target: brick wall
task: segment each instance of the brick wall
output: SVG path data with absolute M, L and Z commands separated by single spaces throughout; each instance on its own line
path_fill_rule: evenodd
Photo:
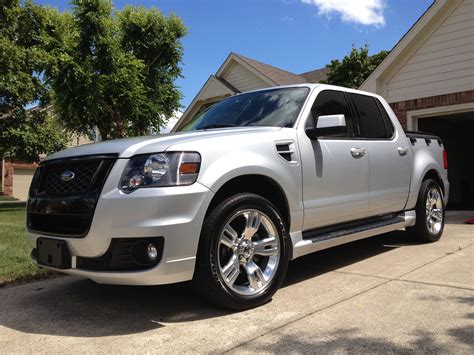
M 430 97 L 429 97 L 398 102 L 390 103 L 390 105 L 397 116 L 403 127 L 406 128 L 407 120 L 407 111 L 431 108 L 436 107 L 467 103 L 474 102 L 474 90 L 461 92 Z
M 3 188 L 3 194 L 10 196 L 13 194 L 13 180 L 14 170 L 13 163 L 7 160 L 5 160 L 4 166 L 3 177 L 4 181 Z

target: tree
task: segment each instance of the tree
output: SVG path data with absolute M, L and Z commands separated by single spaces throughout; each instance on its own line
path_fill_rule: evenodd
M 174 83 L 175 79 L 181 76 L 180 64 L 183 52 L 180 40 L 187 31 L 181 19 L 174 15 L 164 16 L 158 9 L 128 6 L 120 11 L 114 11 L 110 0 L 73 0 L 73 26 L 68 32 L 66 44 L 57 54 L 57 62 L 48 74 L 49 80 L 54 90 L 54 109 L 66 127 L 79 133 L 87 133 L 96 126 L 103 139 L 108 139 L 145 134 L 159 129 L 179 106 L 181 94 Z
M 37 108 L 29 112 L 23 110 L 16 112 L 12 115 L 5 116 L 0 121 L 0 140 L 2 149 L 0 154 L 11 159 L 26 162 L 39 162 L 40 155 L 55 152 L 64 148 L 70 137 L 58 123 L 52 115 L 40 108 Z
M 53 9 L 34 5 L 31 1 L 21 2 L 17 0 L 0 0 L 0 149 L 0 156 L 26 161 L 37 161 L 40 154 L 47 154 L 62 148 L 66 144 L 64 135 L 46 114 L 43 110 L 35 110 L 35 114 L 27 114 L 25 106 L 38 101 L 41 107 L 47 103 L 49 95 L 49 88 L 42 79 L 44 73 L 51 59 L 51 48 L 57 46 L 60 29 L 60 15 Z
M 358 49 L 352 46 L 351 52 L 347 55 L 341 61 L 337 59 L 330 61 L 332 62 L 325 67 L 329 69 L 328 77 L 324 82 L 328 84 L 337 85 L 352 88 L 358 88 L 365 80 L 369 76 L 388 54 L 390 52 L 382 51 L 370 57 L 368 53 L 369 52 L 368 45 Z

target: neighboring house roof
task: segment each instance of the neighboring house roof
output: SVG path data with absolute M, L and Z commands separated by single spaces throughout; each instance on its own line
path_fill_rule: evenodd
M 27 114 L 28 113 L 37 111 L 44 112 L 48 113 L 53 111 L 53 107 L 50 103 L 49 105 L 43 106 L 38 105 L 34 106 L 31 107 L 26 109 Z
M 329 68 L 320 68 L 322 69 L 318 69 L 299 74 L 298 75 L 302 77 L 306 80 L 306 82 L 314 83 L 318 83 L 324 80 L 326 80 L 329 72 Z
M 275 67 L 255 60 L 241 55 L 236 53 L 233 53 L 265 76 L 270 79 L 278 85 L 289 85 L 294 84 L 303 83 L 307 82 L 305 78 L 296 74 Z

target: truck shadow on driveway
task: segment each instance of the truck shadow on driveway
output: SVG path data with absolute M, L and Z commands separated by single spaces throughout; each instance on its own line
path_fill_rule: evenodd
M 230 313 L 207 304 L 193 293 L 190 283 L 185 283 L 165 286 L 141 287 L 100 285 L 88 280 L 71 277 L 60 277 L 56 279 L 0 289 L 1 308 L 0 317 L 0 325 L 19 331 L 27 333 L 82 337 L 92 337 L 109 336 L 139 333 L 162 327 L 164 323 L 187 322 L 223 316 Z M 302 281 L 391 250 L 398 245 L 415 244 L 409 240 L 404 232 L 393 232 L 381 236 L 355 242 L 303 257 L 291 262 L 284 288 Z
M 328 272 L 335 271 L 339 269 L 358 262 L 390 251 L 399 247 L 421 244 L 404 231 L 394 231 L 382 235 L 353 242 L 336 247 L 323 250 L 297 259 L 291 262 L 287 274 L 283 287 L 290 286 L 295 283 L 301 282 Z

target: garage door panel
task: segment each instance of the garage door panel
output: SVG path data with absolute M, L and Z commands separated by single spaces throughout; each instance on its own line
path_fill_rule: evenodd
M 28 195 L 29 187 L 31 183 L 35 169 L 24 169 L 14 168 L 13 185 L 13 196 L 23 201 L 27 199 Z

